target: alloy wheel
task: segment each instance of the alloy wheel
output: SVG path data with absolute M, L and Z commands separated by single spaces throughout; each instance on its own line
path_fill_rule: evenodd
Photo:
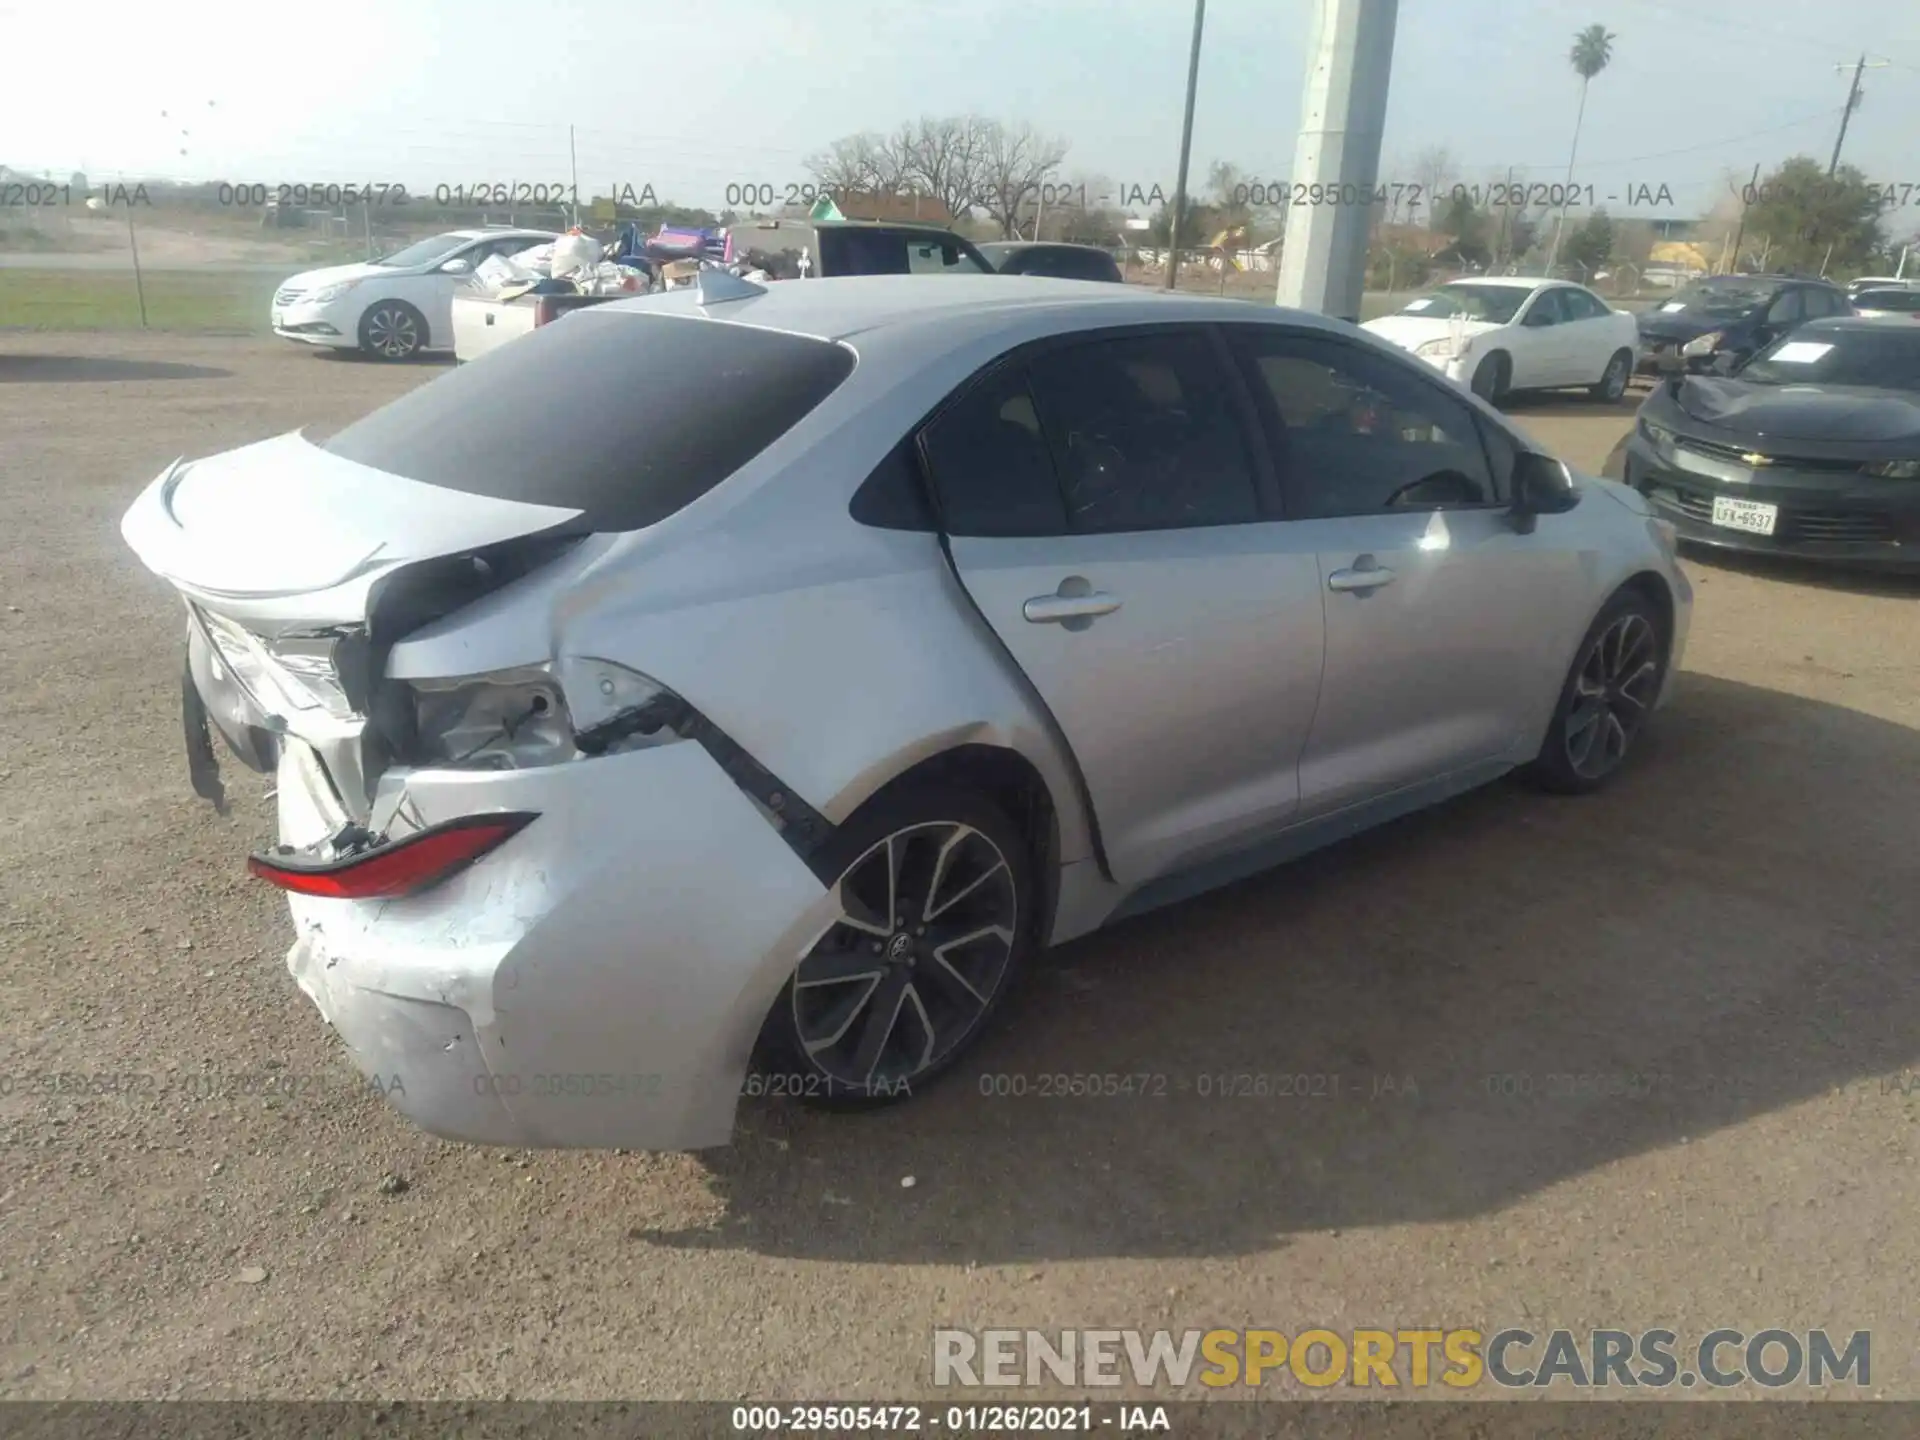
M 982 1023 L 1007 976 L 1021 917 L 1014 871 L 997 845 L 978 829 L 954 822 L 931 822 L 896 830 L 852 861 L 834 888 L 840 912 L 795 971 L 791 992 L 793 1027 L 808 1060 L 832 1081 L 854 1094 L 884 1094 L 932 1071 Z
M 1658 637 L 1652 624 L 1641 613 L 1630 611 L 1617 617 L 1593 642 L 1576 673 L 1564 733 L 1568 764 L 1582 779 L 1597 780 L 1619 766 L 1657 696 L 1661 667 Z
M 370 347 L 377 353 L 387 359 L 403 359 L 412 355 L 419 346 L 420 340 L 418 325 L 410 312 L 398 306 L 382 306 L 372 312 L 367 321 L 367 337 Z

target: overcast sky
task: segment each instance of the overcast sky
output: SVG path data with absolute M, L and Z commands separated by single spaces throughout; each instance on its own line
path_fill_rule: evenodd
M 568 180 L 568 125 L 576 127 L 581 190 L 651 183 L 661 198 L 718 206 L 727 184 L 804 181 L 804 159 L 838 136 L 931 113 L 972 112 L 1032 125 L 1072 141 L 1066 169 L 1173 189 L 1191 15 L 1187 0 L 813 0 L 614 6 L 496 0 L 334 0 L 320 9 L 235 0 L 120 6 L 97 34 L 60 7 L 0 0 L 0 32 L 12 62 L 0 91 L 0 163 L 23 169 L 227 180 L 442 183 Z M 1692 214 L 1709 209 L 1726 173 L 1804 153 L 1828 157 L 1848 83 L 1834 68 L 1861 53 L 1893 63 L 1869 70 L 1845 154 L 1879 180 L 1920 183 L 1920 4 L 1913 0 L 1738 0 L 1403 0 L 1400 15 L 1382 178 L 1410 179 L 1415 154 L 1445 144 L 1474 179 L 1514 166 L 1544 182 L 1563 175 L 1579 86 L 1565 59 L 1574 31 L 1596 21 L 1616 33 L 1613 65 L 1592 84 L 1576 179 L 1605 194 L 1668 185 L 1675 204 L 1643 213 Z M 1193 165 L 1198 178 L 1216 158 L 1278 181 L 1292 160 L 1312 0 L 1211 0 L 1202 62 Z M 1908 227 L 1920 229 L 1920 187 Z

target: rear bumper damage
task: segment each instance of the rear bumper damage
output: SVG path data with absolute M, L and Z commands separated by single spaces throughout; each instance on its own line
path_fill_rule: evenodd
M 289 896 L 297 937 L 287 957 L 292 976 L 346 1043 L 355 1064 L 409 1120 L 444 1138 L 494 1145 L 689 1150 L 725 1144 L 763 1020 L 796 962 L 832 919 L 832 901 L 805 863 L 703 747 L 687 742 L 544 768 L 502 772 L 411 771 L 381 777 L 382 800 L 423 827 L 479 812 L 534 811 L 539 817 L 483 859 L 423 894 L 384 902 Z M 342 819 L 311 749 L 289 740 L 279 766 L 282 842 L 304 847 L 334 832 Z

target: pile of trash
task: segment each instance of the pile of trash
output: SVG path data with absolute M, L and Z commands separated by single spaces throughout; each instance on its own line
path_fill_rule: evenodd
M 598 296 L 645 293 L 694 285 L 702 268 L 719 267 L 753 282 L 798 278 L 805 273 L 804 263 L 781 251 L 738 250 L 729 231 L 662 225 L 654 235 L 644 235 L 637 224 L 628 222 L 611 243 L 599 241 L 577 226 L 559 238 L 507 256 L 489 256 L 474 272 L 474 282 L 493 299 L 509 300 L 525 294 L 576 294 Z
M 640 252 L 633 226 L 611 245 L 600 242 L 576 226 L 559 238 L 505 257 L 496 255 L 482 262 L 475 272 L 475 281 L 495 299 L 512 299 L 523 294 L 575 294 L 599 296 L 648 293 L 657 281 L 657 267 Z

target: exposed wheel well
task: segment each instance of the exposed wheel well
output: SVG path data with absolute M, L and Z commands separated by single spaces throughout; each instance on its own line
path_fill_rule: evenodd
M 862 810 L 905 785 L 933 780 L 982 794 L 994 802 L 1016 824 L 1028 846 L 1040 894 L 1032 912 L 1035 942 L 1043 947 L 1051 932 L 1059 885 L 1059 828 L 1056 804 L 1037 768 L 1017 752 L 996 746 L 969 744 L 926 758 L 889 782 L 862 804 Z
M 1643 571 L 1630 578 L 1619 588 L 1623 591 L 1637 591 L 1651 602 L 1659 615 L 1662 642 L 1670 653 L 1674 627 L 1674 611 L 1673 598 L 1667 581 L 1655 572 Z

